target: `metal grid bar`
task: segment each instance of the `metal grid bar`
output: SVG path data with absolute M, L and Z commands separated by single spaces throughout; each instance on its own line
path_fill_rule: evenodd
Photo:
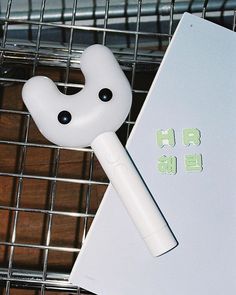
M 95 214 L 89 214 L 87 209 L 85 213 L 80 213 L 63 211 L 59 211 L 51 209 L 47 210 L 31 208 L 21 207 L 22 208 L 16 207 L 4 206 L 0 206 L 0 209 L 5 210 L 12 211 L 16 211 L 29 212 L 45 214 L 50 215 L 58 215 L 74 217 L 84 217 L 85 219 L 90 217 L 94 218 Z M 93 154 L 94 153 L 91 153 L 91 158 Z M 91 183 L 88 184 L 91 185 Z
M 61 247 L 53 246 L 49 246 L 41 245 L 37 244 L 37 245 L 26 243 L 28 244 L 18 243 L 14 242 L 0 242 L 0 245 L 10 246 L 10 248 L 20 247 L 23 248 L 34 248 L 42 250 L 51 250 L 65 252 L 73 252 L 77 253 L 81 250 L 78 248 Z M 11 266 L 12 267 L 8 268 L 8 271 L 13 269 L 11 264 Z M 8 277 L 8 278 L 10 282 L 11 275 L 11 273 Z M 12 260 L 11 258 L 11 262 L 12 264 Z
M 95 177 L 97 169 L 94 153 L 90 148 L 76 149 L 57 147 L 48 143 L 41 143 L 33 142 L 28 136 L 30 129 L 30 116 L 28 112 L 13 106 L 12 108 L 0 108 L 0 116 L 6 116 L 19 115 L 24 120 L 20 139 L 0 138 L 0 147 L 3 145 L 18 148 L 18 171 L 0 171 L 0 177 L 7 177 L 16 180 L 15 202 L 8 204 L 0 204 L 0 212 L 9 212 L 13 217 L 13 224 L 10 239 L 0 240 L 0 245 L 10 250 L 7 267 L 0 269 L 0 281 L 6 285 L 2 294 L 13 294 L 15 286 L 26 288 L 30 287 L 34 289 L 37 295 L 46 294 L 50 291 L 65 292 L 76 294 L 84 294 L 86 292 L 68 284 L 68 274 L 57 270 L 50 272 L 50 253 L 79 253 L 80 246 L 55 245 L 51 243 L 54 232 L 54 221 L 57 217 L 64 218 L 75 218 L 77 222 L 77 229 L 82 220 L 80 244 L 84 242 L 89 226 L 89 220 L 93 218 L 95 214 L 92 208 L 93 188 L 106 187 L 108 183 Z M 65 69 L 64 79 L 55 78 L 57 85 L 63 87 L 66 94 L 70 88 L 81 89 L 84 85 L 70 80 L 70 74 L 73 68 L 78 68 L 80 56 L 87 44 L 75 43 L 75 33 L 91 32 L 97 36 L 101 36 L 100 42 L 110 47 L 125 70 L 129 71 L 131 84 L 135 100 L 134 103 L 138 102 L 139 96 L 147 94 L 148 89 L 143 86 L 136 86 L 140 72 L 156 71 L 162 59 L 165 48 L 153 51 L 147 47 L 143 48 L 140 42 L 141 38 L 149 38 L 155 41 L 160 39 L 166 41 L 166 48 L 170 41 L 176 25 L 176 19 L 185 11 L 200 12 L 202 17 L 206 18 L 206 13 L 214 11 L 222 13 L 232 11 L 232 23 L 231 27 L 235 32 L 236 22 L 236 9 L 234 1 L 228 1 L 222 6 L 216 1 L 201 0 L 193 3 L 175 0 L 166 1 L 155 5 L 144 3 L 140 0 L 128 7 L 126 11 L 119 9 L 114 12 L 114 6 L 110 0 L 104 0 L 104 6 L 96 8 L 92 11 L 86 11 L 79 7 L 80 3 L 74 0 L 72 9 L 62 12 L 60 17 L 50 15 L 46 7 L 47 0 L 41 0 L 41 11 L 33 13 L 30 20 L 21 15 L 11 12 L 15 0 L 8 0 L 5 13 L 0 15 L 0 21 L 2 25 L 0 56 L 1 65 L 14 62 L 20 65 L 29 64 L 32 70 L 30 76 L 34 75 L 43 66 L 53 66 L 56 70 Z M 16 240 L 19 234 L 20 221 L 19 217 L 21 213 L 40 215 L 44 216 L 46 224 L 41 242 L 24 242 Z M 59 210 L 56 205 L 59 198 L 57 190 L 60 184 L 79 185 L 86 185 L 83 210 L 76 211 L 74 207 L 72 211 L 63 208 Z M 50 188 L 47 194 L 48 208 L 36 208 L 28 206 L 22 204 L 23 190 L 23 183 L 29 180 L 50 182 Z M 51 171 L 50 175 L 35 174 L 26 172 L 27 152 L 30 148 L 43 148 L 52 152 L 54 156 L 51 166 Z M 67 151 L 86 155 L 87 161 L 87 176 L 59 176 L 62 154 Z M 14 252 L 19 249 L 38 250 L 42 251 L 43 255 L 41 259 L 42 267 L 35 270 L 26 270 L 14 267 Z M 29 40 L 13 40 L 8 35 L 13 25 L 27 27 L 37 26 L 35 41 Z M 43 40 L 43 35 L 46 29 L 54 29 L 65 30 L 69 32 L 68 41 L 63 44 L 48 43 Z M 167 22 L 167 27 L 165 31 L 155 31 L 142 29 L 142 18 L 146 16 L 151 17 L 159 14 L 159 21 Z M 135 17 L 135 26 L 131 27 L 115 28 L 108 21 L 116 17 L 124 17 L 128 25 L 129 17 Z M 124 36 L 131 41 L 131 48 L 126 48 L 124 44 L 119 46 L 109 43 L 109 36 Z M 14 76 L 0 76 L 0 83 L 6 87 L 7 83 L 24 83 L 28 77 Z M 93 25 L 82 25 L 76 20 L 91 19 L 91 16 L 104 21 Z M 132 117 L 133 109 L 125 123 L 126 124 L 126 140 L 135 121 Z
M 32 75 L 33 77 L 35 74 L 36 68 L 38 60 L 39 50 L 41 37 L 42 29 L 42 24 L 40 24 L 39 26 L 38 24 L 37 40 L 36 39 L 35 55 L 33 64 Z M 39 22 L 42 23 L 43 21 L 43 17 L 45 12 L 45 8 L 46 0 L 42 0 L 41 3 L 40 15 Z
M 8 0 L 7 7 L 5 15 L 5 19 L 4 23 L 3 32 L 2 43 L 1 47 L 4 48 L 6 44 L 7 33 L 8 25 L 7 19 L 9 19 L 10 12 L 11 10 L 12 0 Z M 2 64 L 3 58 L 3 52 L 2 50 L 0 58 Z
M 108 17 L 110 2 L 109 0 L 106 0 L 105 12 L 104 17 L 104 24 L 103 29 L 104 27 L 103 35 L 102 44 L 105 45 L 106 43 L 106 39 L 107 31 L 106 31 L 108 23 Z
M 234 10 L 233 24 L 232 29 L 234 31 L 236 31 L 236 10 Z
M 203 8 L 202 13 L 202 18 L 206 18 L 206 12 L 209 0 L 204 0 Z
M 138 35 L 143 36 L 158 37 L 160 36 L 165 37 L 169 37 L 169 34 L 165 33 L 158 33 L 141 31 L 129 30 L 123 30 L 99 27 L 87 26 L 73 25 L 61 24 L 39 21 L 34 21 L 28 20 L 26 21 L 7 17 L 5 18 L 0 18 L 0 21 L 4 21 L 8 24 L 16 24 L 33 25 L 49 27 L 56 28 L 70 29 L 77 30 L 86 31 L 103 32 L 107 32 L 117 34 Z
M 169 43 L 170 43 L 173 29 L 173 20 L 174 14 L 175 0 L 171 0 L 170 9 L 170 14 L 169 29 L 169 35 L 170 35 L 169 39 Z
M 55 177 L 46 176 L 38 175 L 31 175 L 19 173 L 10 173 L 0 172 L 0 176 L 5 176 L 12 177 L 20 179 L 31 179 L 44 180 L 51 181 L 55 180 Z M 105 185 L 109 184 L 107 182 L 97 181 L 91 181 L 83 179 L 72 178 L 68 178 L 58 177 L 56 178 L 57 182 L 63 182 L 80 184 L 97 185 Z M 26 145 L 25 146 L 26 148 Z
M 73 37 L 75 25 L 75 18 L 77 7 L 77 0 L 74 0 L 73 3 L 72 15 L 70 29 L 70 34 L 68 48 L 68 54 L 66 66 L 66 72 L 65 79 L 64 81 L 65 85 L 67 85 L 69 78 L 70 69 L 71 59 L 72 47 L 73 41 Z M 68 87 L 66 86 L 64 88 L 64 93 L 67 94 Z
M 84 221 L 84 225 L 82 237 L 82 243 L 84 242 L 88 231 L 89 226 L 88 223 L 89 217 L 91 217 L 91 214 L 89 214 L 90 205 L 91 197 L 91 184 L 89 184 L 87 189 L 86 196 L 86 204 L 85 213 L 86 215 Z M 89 164 L 89 179 L 90 183 L 92 182 L 94 167 L 94 153 L 93 151 L 90 155 Z
M 52 213 L 54 209 L 55 198 L 56 196 L 56 180 L 58 172 L 59 161 L 60 155 L 60 151 L 61 150 L 58 149 L 54 150 L 54 157 L 52 167 L 52 174 L 55 179 L 55 180 L 51 182 L 50 190 L 49 195 L 49 212 L 51 212 L 47 215 L 48 221 L 47 219 L 46 237 L 46 241 L 45 246 L 49 248 L 51 237 L 52 225 L 52 221 L 53 215 Z M 46 281 L 47 275 L 48 263 L 48 259 L 49 249 L 45 247 L 44 253 L 43 264 L 43 268 L 42 279 Z M 41 294 L 44 295 L 46 286 L 45 284 L 42 284 L 41 289 Z
M 135 36 L 134 47 L 133 60 L 132 67 L 131 84 L 131 88 L 134 89 L 135 80 L 136 68 L 137 65 L 136 65 L 138 50 L 139 35 L 137 33 Z M 140 21 L 141 15 L 142 1 L 138 0 L 137 3 L 137 10 L 136 27 L 136 32 L 139 32 L 140 30 Z M 131 129 L 131 125 L 129 123 L 127 126 L 126 139 L 127 142 Z M 132 120 L 131 119 L 131 110 L 128 116 L 128 121 Z
M 24 172 L 24 167 L 26 158 L 26 154 L 27 150 L 26 146 L 22 146 L 20 150 L 18 164 L 19 169 L 18 167 L 20 177 L 18 179 L 17 183 L 17 187 L 15 197 L 15 203 L 16 208 L 20 208 L 20 202 L 22 190 L 23 177 L 22 176 Z M 9 257 L 8 268 L 8 279 L 10 279 L 12 274 L 13 261 L 14 257 L 14 251 L 16 242 L 17 227 L 18 217 L 19 211 L 14 211 L 13 223 L 13 227 L 11 237 L 11 244 Z M 22 134 L 24 139 L 25 144 L 27 142 L 28 138 L 29 131 L 30 117 L 28 114 L 24 119 L 23 126 L 23 130 Z M 6 288 L 6 295 L 10 294 L 10 281 L 7 281 Z

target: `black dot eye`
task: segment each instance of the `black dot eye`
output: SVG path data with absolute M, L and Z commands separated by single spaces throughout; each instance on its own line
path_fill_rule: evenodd
M 72 117 L 70 113 L 70 112 L 64 110 L 62 111 L 58 114 L 58 121 L 62 124 L 67 124 L 71 121 Z
M 104 88 L 100 90 L 99 93 L 99 97 L 103 102 L 107 102 L 111 100 L 113 95 L 113 94 L 111 90 L 107 88 Z

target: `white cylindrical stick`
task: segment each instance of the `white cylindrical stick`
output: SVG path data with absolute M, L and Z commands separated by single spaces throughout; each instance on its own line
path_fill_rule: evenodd
M 114 132 L 106 132 L 96 137 L 93 141 L 91 145 L 103 168 L 122 201 L 138 230 L 153 256 L 159 256 L 172 249 L 178 244 L 176 240 L 164 218 L 157 205 L 153 199 L 132 162 L 128 154 L 122 145 Z

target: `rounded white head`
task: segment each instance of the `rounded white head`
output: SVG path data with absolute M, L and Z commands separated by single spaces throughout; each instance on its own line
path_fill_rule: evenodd
M 82 55 L 81 60 L 81 69 L 85 78 L 85 86 L 80 92 L 73 95 L 63 95 L 57 88 L 53 81 L 46 77 L 40 76 L 33 77 L 25 83 L 22 92 L 23 99 L 41 133 L 50 141 L 60 146 L 77 147 L 84 147 L 89 146 L 96 137 L 104 132 L 115 131 L 121 126 L 129 113 L 132 101 L 132 92 L 128 81 L 112 53 L 107 47 L 96 44 L 87 48 Z

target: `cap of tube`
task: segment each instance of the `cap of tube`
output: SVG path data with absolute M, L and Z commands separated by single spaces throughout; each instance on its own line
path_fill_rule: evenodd
M 152 255 L 157 257 L 162 255 L 176 247 L 178 244 L 177 240 L 175 239 L 168 226 L 166 226 L 164 227 L 158 231 L 151 234 L 146 237 L 143 238 L 148 246 L 149 249 Z

